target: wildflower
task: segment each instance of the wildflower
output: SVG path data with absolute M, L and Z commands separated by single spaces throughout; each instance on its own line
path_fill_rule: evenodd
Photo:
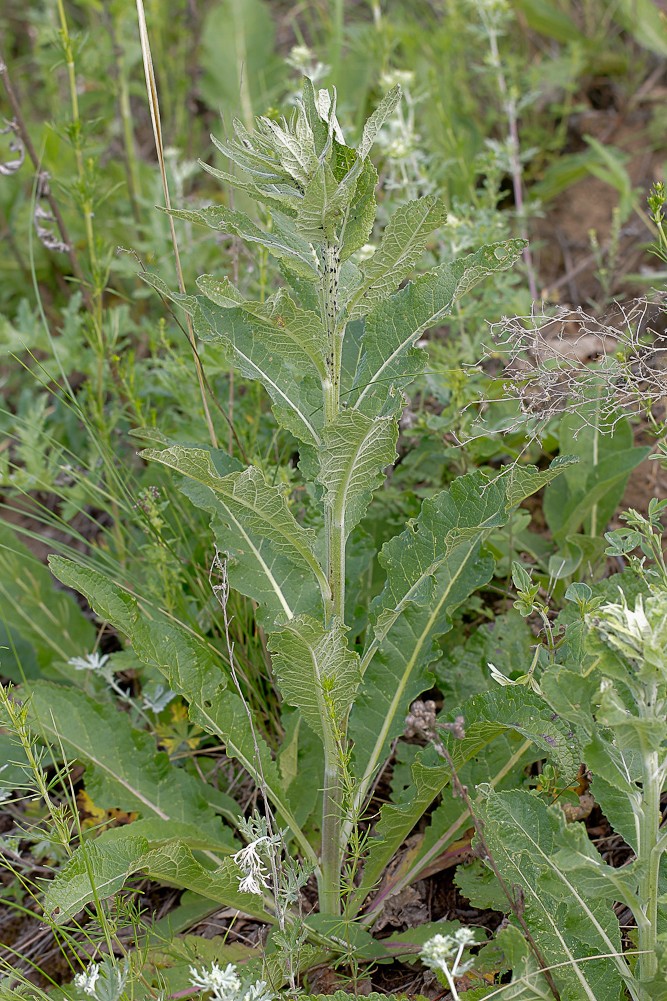
M 233 859 L 245 875 L 239 884 L 239 891 L 260 895 L 263 888 L 268 888 L 267 875 L 265 864 L 257 851 L 258 847 L 263 846 L 269 849 L 280 844 L 280 837 L 266 835 L 256 839 L 234 855 Z
M 461 927 L 452 935 L 436 935 L 424 944 L 420 956 L 423 964 L 443 975 L 454 1001 L 458 1001 L 459 996 L 456 989 L 455 980 L 471 969 L 474 959 L 462 963 L 461 958 L 466 947 L 472 945 L 475 941 L 475 933 L 471 928 Z
M 95 998 L 96 983 L 99 978 L 100 972 L 98 963 L 91 963 L 87 970 L 82 973 L 75 975 L 74 980 L 74 985 L 84 993 Z
M 241 982 L 236 972 L 236 967 L 231 963 L 224 969 L 213 963 L 209 971 L 204 967 L 199 971 L 194 967 L 190 967 L 190 984 L 194 987 L 204 990 L 210 990 L 218 1001 L 226 1001 L 227 998 L 232 997 L 240 990 Z
M 273 1001 L 275 994 L 267 989 L 267 985 L 265 981 L 258 980 L 253 984 L 249 985 L 247 989 L 242 996 L 241 1001 Z
M 68 659 L 68 665 L 74 667 L 77 671 L 86 670 L 96 672 L 102 670 L 109 660 L 109 655 L 101 655 L 97 652 L 93 652 L 85 655 L 84 657 L 76 657 Z

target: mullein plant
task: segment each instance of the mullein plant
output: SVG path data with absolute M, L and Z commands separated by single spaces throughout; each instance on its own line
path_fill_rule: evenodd
M 512 465 L 492 478 L 474 470 L 424 502 L 420 515 L 377 553 L 362 523 L 373 516 L 372 500 L 394 460 L 406 388 L 428 363 L 422 339 L 478 281 L 513 266 L 525 248 L 521 239 L 493 244 L 413 278 L 431 235 L 445 223 L 444 206 L 434 194 L 406 202 L 393 213 L 371 257 L 357 254 L 369 241 L 375 222 L 377 173 L 369 156 L 374 142 L 401 99 L 396 86 L 367 121 L 356 149 L 346 143 L 336 115 L 336 94 L 315 90 L 308 79 L 288 120 L 260 118 L 253 133 L 237 120 L 234 139 L 212 141 L 235 168 L 227 171 L 202 163 L 210 174 L 258 203 L 263 225 L 222 203 L 198 210 L 174 210 L 171 215 L 234 236 L 274 258 L 282 276 L 274 294 L 262 301 L 250 301 L 226 276 L 202 275 L 195 295 L 173 293 L 157 275 L 146 280 L 188 312 L 201 341 L 222 347 L 238 375 L 265 387 L 277 427 L 294 439 L 299 468 L 263 470 L 214 448 L 176 445 L 155 434 L 143 457 L 183 476 L 182 490 L 192 503 L 210 513 L 215 554 L 211 579 L 225 624 L 228 587 L 251 599 L 268 640 L 273 678 L 282 699 L 282 732 L 267 733 L 263 709 L 244 689 L 231 642 L 221 652 L 210 639 L 186 629 L 119 583 L 85 566 L 57 557 L 50 561 L 55 576 L 85 595 L 98 616 L 130 639 L 135 656 L 188 704 L 192 722 L 225 743 L 226 753 L 245 769 L 262 795 L 267 826 L 259 837 L 239 816 L 232 800 L 180 769 L 156 762 L 146 740 L 120 736 L 124 722 L 80 696 L 40 680 L 32 685 L 32 712 L 48 733 L 54 716 L 62 745 L 90 763 L 97 791 L 141 815 L 134 824 L 85 844 L 50 885 L 43 905 L 54 920 L 64 920 L 90 901 L 96 878 L 115 893 L 131 873 L 144 872 L 275 924 L 284 939 L 298 905 L 275 891 L 284 876 L 270 872 L 279 831 L 285 847 L 316 878 L 319 912 L 305 918 L 306 931 L 320 947 L 349 954 L 373 941 L 352 923 L 370 928 L 380 912 L 367 902 L 403 841 L 450 780 L 442 762 L 415 763 L 415 795 L 387 807 L 373 835 L 360 829 L 378 778 L 403 733 L 409 705 L 434 683 L 429 667 L 439 655 L 438 638 L 451 628 L 453 611 L 494 575 L 494 557 L 483 548 L 489 534 L 506 524 L 520 501 L 559 474 L 567 458 L 544 470 Z M 521 733 L 548 753 L 556 742 L 554 725 L 537 714 L 521 723 Z M 297 506 L 278 482 L 301 480 Z M 118 766 L 117 758 L 133 739 L 136 750 Z M 382 583 L 376 595 L 368 587 L 372 569 Z M 462 753 L 472 759 L 481 745 L 472 740 Z M 245 851 L 238 835 L 255 847 Z

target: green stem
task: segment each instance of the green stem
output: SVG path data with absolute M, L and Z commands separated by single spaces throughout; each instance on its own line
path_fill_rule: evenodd
M 640 874 L 638 892 L 639 911 L 636 915 L 638 935 L 638 979 L 641 983 L 652 980 L 657 972 L 657 927 L 660 860 L 663 852 L 660 842 L 660 828 L 661 816 L 660 803 L 663 773 L 660 764 L 658 752 L 650 751 L 644 755 L 642 783 L 643 793 L 643 804 L 641 812 L 639 830 L 638 858 L 647 862 Z M 642 992 L 642 997 L 649 1001 L 650 994 Z
M 321 913 L 338 916 L 341 911 L 341 835 L 343 788 L 340 756 L 332 717 L 324 725 L 324 769 L 320 901 Z M 340 409 L 340 380 L 343 336 L 338 309 L 338 295 L 340 264 L 340 248 L 335 243 L 325 243 L 323 250 L 323 271 L 321 291 L 322 314 L 328 337 L 327 378 L 323 384 L 325 423 L 330 425 L 337 419 Z M 326 608 L 326 618 L 329 625 L 337 618 L 344 622 L 345 586 L 345 545 L 343 516 L 325 504 L 326 571 L 331 596 Z

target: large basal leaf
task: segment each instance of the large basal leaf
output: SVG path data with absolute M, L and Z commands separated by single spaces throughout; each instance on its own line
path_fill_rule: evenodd
M 261 470 L 252 466 L 240 471 L 221 476 L 214 467 L 209 453 L 204 450 L 175 446 L 164 450 L 149 449 L 142 452 L 144 458 L 162 463 L 187 477 L 182 491 L 197 505 L 213 513 L 218 548 L 230 556 L 229 576 L 232 587 L 265 606 L 269 620 L 290 619 L 297 613 L 317 606 L 320 599 L 328 597 L 329 585 L 313 551 L 315 532 L 299 525 L 290 511 L 284 493 L 278 488 L 268 484 Z
M 394 418 L 369 419 L 358 411 L 343 410 L 332 424 L 327 426 L 323 433 L 323 446 L 319 454 L 320 470 L 317 479 L 325 488 L 325 503 L 328 507 L 333 524 L 341 527 L 343 543 L 365 514 L 375 489 L 384 481 L 384 470 L 396 460 L 395 448 L 398 436 L 398 425 Z
M 313 281 L 317 280 L 318 272 L 317 260 L 309 243 L 300 237 L 293 229 L 287 217 L 277 211 L 273 212 L 273 229 L 269 232 L 260 228 L 245 214 L 221 205 L 214 205 L 198 210 L 170 210 L 169 214 L 176 218 L 207 226 L 214 230 L 237 236 L 248 244 L 257 244 L 300 276 Z
M 321 391 L 318 405 L 314 407 L 304 391 L 308 386 L 308 380 L 295 366 L 295 346 L 293 338 L 284 335 L 279 326 L 271 328 L 272 336 L 267 340 L 257 337 L 251 319 L 242 308 L 224 309 L 205 299 L 200 299 L 194 313 L 194 328 L 201 340 L 222 343 L 232 362 L 243 377 L 260 382 L 270 396 L 278 423 L 305 444 L 317 447 L 321 444 L 320 432 L 324 422 Z M 302 352 L 302 356 L 310 366 L 306 354 Z
M 371 416 L 378 414 L 396 390 L 423 370 L 428 355 L 414 346 L 420 336 L 450 312 L 456 301 L 484 278 L 498 271 L 508 269 L 517 261 L 525 245 L 525 241 L 513 240 L 487 246 L 468 256 L 443 265 L 420 277 L 375 307 L 367 317 L 364 343 L 365 353 L 358 370 L 356 381 L 357 393 L 350 398 L 354 407 Z M 394 406 L 400 406 L 401 397 L 398 393 Z
M 437 654 L 435 640 L 450 629 L 452 612 L 472 591 L 489 581 L 494 570 L 493 560 L 480 554 L 481 543 L 490 531 L 506 523 L 514 506 L 553 478 L 572 460 L 564 458 L 542 472 L 531 466 L 511 469 L 489 481 L 479 470 L 455 480 L 449 489 L 424 502 L 419 517 L 381 549 L 380 562 L 387 572 L 386 586 L 370 607 L 373 633 L 362 658 L 363 686 L 351 718 L 351 733 L 355 747 L 355 767 L 361 780 L 361 794 L 365 792 L 392 739 L 402 733 L 404 716 L 411 701 L 432 683 L 426 669 Z
M 626 996 L 621 974 L 629 972 L 622 954 L 619 925 L 606 891 L 600 894 L 593 880 L 586 880 L 583 888 L 579 883 L 576 870 L 585 832 L 578 835 L 568 832 L 564 816 L 559 807 L 548 808 L 539 798 L 527 792 L 517 790 L 509 792 L 491 793 L 479 808 L 479 816 L 484 825 L 484 837 L 495 864 L 508 886 L 521 888 L 525 920 L 538 947 L 550 966 L 563 1001 L 618 1001 Z M 559 888 L 557 894 L 550 892 L 556 884 Z M 560 865 L 565 859 L 569 860 L 567 867 Z M 595 960 L 598 954 L 609 958 Z
M 85 617 L 71 596 L 55 588 L 49 571 L 28 549 L 8 526 L 0 523 L 0 598 L 2 602 L 2 619 L 5 626 L 16 630 L 22 638 L 34 648 L 41 668 L 55 660 L 64 661 L 74 657 L 80 657 L 94 648 L 95 629 Z M 11 662 L 11 653 L 3 651 L 3 658 Z
M 152 608 L 143 607 L 117 584 L 97 572 L 58 557 L 51 557 L 50 566 L 59 580 L 83 594 L 100 619 L 108 621 L 129 638 L 138 659 L 163 673 L 171 689 L 182 695 L 189 704 L 189 718 L 208 732 L 219 736 L 225 743 L 227 754 L 237 759 L 249 773 L 258 788 L 264 790 L 278 813 L 280 821 L 290 828 L 306 856 L 314 860 L 314 854 L 293 816 L 271 753 L 239 695 L 226 689 L 227 679 L 221 668 L 219 653 L 205 641 Z
M 365 315 L 390 295 L 412 271 L 423 253 L 428 237 L 445 222 L 446 216 L 444 205 L 437 196 L 430 195 L 401 206 L 394 213 L 385 228 L 379 247 L 370 259 L 362 263 L 360 270 L 360 283 L 348 304 L 348 313 L 351 320 Z
M 94 900 L 104 900 L 119 892 L 131 876 L 139 873 L 178 888 L 188 889 L 221 905 L 231 907 L 263 921 L 273 920 L 262 906 L 260 896 L 239 892 L 240 870 L 230 857 L 226 858 L 219 863 L 206 866 L 194 856 L 188 847 L 177 841 L 170 841 L 154 849 L 146 838 L 135 836 L 129 826 L 108 831 L 80 846 L 68 862 L 50 883 L 46 883 L 43 903 L 44 913 L 58 924 L 65 922 Z
M 133 728 L 127 715 L 108 704 L 100 704 L 80 691 L 55 685 L 45 681 L 37 681 L 31 687 L 30 707 L 31 725 L 49 742 L 63 747 L 67 758 L 74 758 L 86 765 L 86 787 L 96 805 L 108 809 L 114 808 L 137 813 L 143 818 L 156 818 L 188 825 L 190 835 L 200 846 L 203 839 L 214 850 L 235 851 L 235 843 L 231 832 L 225 829 L 208 800 L 206 785 L 182 769 L 172 765 L 166 753 L 158 751 L 150 734 Z M 234 801 L 227 797 L 222 797 L 227 813 L 237 814 Z M 220 799 L 211 789 L 211 798 Z
M 287 703 L 299 709 L 303 718 L 325 745 L 335 748 L 336 732 L 343 732 L 349 711 L 353 703 L 360 679 L 359 656 L 348 649 L 343 625 L 337 619 L 326 629 L 316 620 L 305 616 L 292 620 L 270 636 L 269 646 L 273 655 L 273 666 L 282 695 Z

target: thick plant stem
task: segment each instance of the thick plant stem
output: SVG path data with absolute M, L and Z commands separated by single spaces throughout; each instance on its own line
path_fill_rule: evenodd
M 340 881 L 341 867 L 342 782 L 340 757 L 334 731 L 334 721 L 330 717 L 325 727 L 320 901 L 321 913 L 338 916 L 341 909 Z M 324 247 L 321 298 L 323 320 L 328 334 L 327 380 L 324 387 L 325 424 L 331 424 L 337 419 L 340 408 L 340 382 L 342 351 L 342 333 L 339 329 L 338 298 L 340 251 L 338 245 L 326 243 Z M 345 555 L 344 522 L 339 513 L 325 504 L 326 571 L 331 595 L 327 610 L 328 626 L 336 619 L 344 622 L 345 585 Z
M 643 799 L 639 829 L 638 857 L 647 863 L 640 878 L 638 896 L 641 912 L 636 915 L 638 936 L 638 979 L 640 983 L 654 978 L 657 971 L 657 957 L 656 953 L 658 912 L 659 872 L 662 849 L 659 842 L 661 815 L 660 802 L 664 773 L 660 766 L 658 752 L 651 751 L 644 756 L 642 783 Z M 641 996 L 649 1001 L 650 995 L 643 990 Z

